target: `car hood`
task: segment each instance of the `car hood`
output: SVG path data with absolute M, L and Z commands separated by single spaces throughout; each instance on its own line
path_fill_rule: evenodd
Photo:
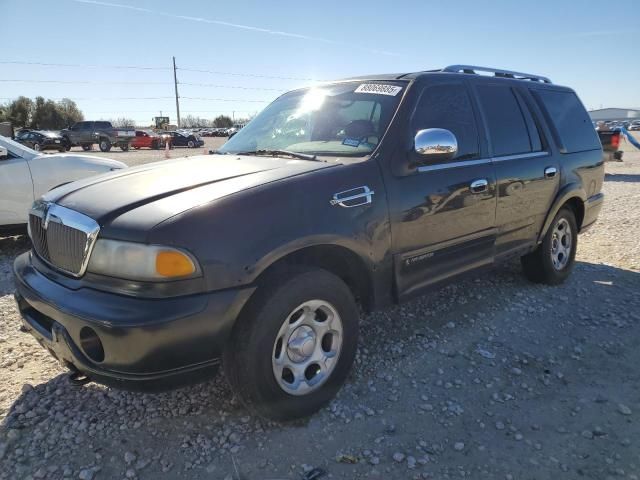
M 128 166 L 122 162 L 108 158 L 86 155 L 80 155 L 65 153 L 60 153 L 58 154 L 39 154 L 30 160 L 33 161 L 37 161 L 40 159 L 51 161 L 51 159 L 59 159 L 62 161 L 67 160 L 71 160 L 78 163 L 99 167 L 103 167 L 106 169 L 115 169 L 113 170 L 123 169 Z
M 109 230 L 116 238 L 130 229 L 142 233 L 168 218 L 188 210 L 253 187 L 335 165 L 327 163 L 292 159 L 230 155 L 201 155 L 155 163 L 127 169 L 65 185 L 52 191 L 43 198 L 47 201 L 51 201 L 94 218 L 103 227 L 103 235 Z

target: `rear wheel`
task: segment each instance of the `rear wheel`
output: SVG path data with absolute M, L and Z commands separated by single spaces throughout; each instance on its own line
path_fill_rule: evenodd
M 104 152 L 108 152 L 111 150 L 112 146 L 110 141 L 106 138 L 101 138 L 99 142 L 99 145 L 100 151 Z
M 358 309 L 350 290 L 340 278 L 323 269 L 290 268 L 262 282 L 239 318 L 223 358 L 225 371 L 231 385 L 248 408 L 264 417 L 276 420 L 287 420 L 308 416 L 324 406 L 332 399 L 346 379 L 356 354 L 358 331 Z
M 554 219 L 542 242 L 535 251 L 521 258 L 524 274 L 530 280 L 537 283 L 545 283 L 551 285 L 556 285 L 565 281 L 573 269 L 577 249 L 578 233 L 577 224 L 573 210 L 568 207 L 563 207 L 558 213 Z
M 130 147 L 130 145 L 128 144 L 121 144 L 120 146 L 121 150 L 127 152 L 125 151 L 129 151 Z

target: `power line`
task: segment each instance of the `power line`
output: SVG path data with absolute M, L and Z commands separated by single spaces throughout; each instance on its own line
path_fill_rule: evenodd
M 180 96 L 181 99 L 200 100 L 218 101 L 235 102 L 261 103 L 269 103 L 269 100 L 252 100 L 242 99 L 220 98 L 198 97 Z
M 75 64 L 53 63 L 36 62 L 18 61 L 0 61 L 0 64 L 11 65 L 21 65 L 44 66 L 67 67 L 109 68 L 118 69 L 154 70 L 170 70 L 170 67 L 154 67 L 140 66 L 118 65 L 109 65 L 87 64 Z
M 0 82 L 11 83 L 49 83 L 72 84 L 124 84 L 147 85 L 151 84 L 156 85 L 171 85 L 175 82 L 157 82 L 135 81 L 89 81 L 75 80 L 71 81 L 61 80 L 48 80 L 26 79 L 0 79 Z M 205 83 L 177 82 L 181 85 L 203 87 L 222 88 L 246 90 L 267 91 L 283 92 L 286 90 L 272 88 L 254 87 L 248 87 L 233 85 L 226 85 Z
M 260 74 L 254 74 L 231 72 L 219 71 L 215 70 L 197 69 L 182 68 L 178 68 L 178 70 L 188 71 L 193 72 L 206 73 L 220 75 L 240 76 L 244 77 L 259 78 L 263 78 L 283 80 L 310 81 L 317 81 L 317 79 L 300 77 L 284 76 L 276 76 Z
M 147 85 L 153 84 L 156 85 L 162 85 L 173 84 L 173 82 L 160 82 L 138 81 L 89 81 L 75 80 L 71 81 L 59 80 L 46 80 L 24 79 L 0 79 L 0 82 L 11 83 L 47 83 L 70 84 L 124 84 Z
M 11 65 L 20 65 L 43 66 L 60 67 L 83 68 L 85 67 L 94 68 L 131 69 L 136 70 L 172 70 L 172 67 L 148 66 L 122 65 L 79 64 L 57 63 L 34 62 L 22 61 L 0 61 L 0 64 Z M 214 70 L 193 68 L 177 68 L 177 70 L 218 75 L 238 76 L 252 78 L 262 78 L 283 80 L 306 81 L 318 81 L 318 79 L 304 77 L 288 76 L 282 76 L 236 72 Z

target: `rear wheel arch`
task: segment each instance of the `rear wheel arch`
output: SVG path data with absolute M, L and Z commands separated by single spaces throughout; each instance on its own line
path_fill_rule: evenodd
M 584 219 L 585 208 L 584 206 L 587 196 L 585 192 L 579 184 L 569 184 L 560 191 L 548 212 L 541 230 L 538 237 L 538 242 L 541 242 L 550 227 L 553 220 L 559 211 L 566 206 L 572 209 L 575 215 L 578 231 L 580 230 Z

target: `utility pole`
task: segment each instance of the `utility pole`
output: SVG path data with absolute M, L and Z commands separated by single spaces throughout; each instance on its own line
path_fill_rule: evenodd
M 177 79 L 176 69 L 175 56 L 173 56 L 173 68 L 174 76 L 175 98 L 176 102 L 177 122 L 178 128 L 182 127 L 181 126 L 180 114 L 179 101 L 178 89 L 177 84 L 178 84 Z

